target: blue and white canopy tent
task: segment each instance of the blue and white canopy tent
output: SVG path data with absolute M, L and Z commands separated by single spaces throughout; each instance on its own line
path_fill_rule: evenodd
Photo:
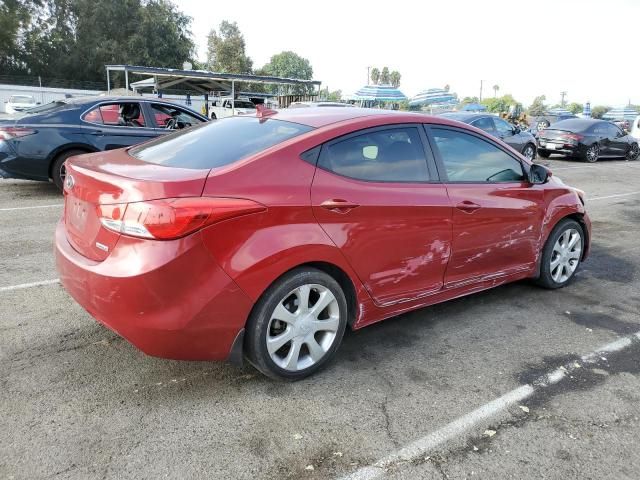
M 470 104 L 466 104 L 459 110 L 461 111 L 473 113 L 484 112 L 487 110 L 487 106 L 477 103 L 468 103 Z
M 399 103 L 408 99 L 398 88 L 388 85 L 367 85 L 358 90 L 355 94 L 348 97 L 349 100 L 354 100 L 361 103 L 362 106 L 374 106 L 383 103 Z
M 574 114 L 570 111 L 564 108 L 553 108 L 548 111 L 548 114 L 553 115 L 572 115 Z
M 448 110 L 453 110 L 458 103 L 458 99 L 454 95 L 443 89 L 435 88 L 430 88 L 432 89 L 423 90 L 414 97 L 410 99 L 409 104 L 412 107 L 420 107 L 421 109 L 432 110 L 439 110 L 443 111 Z
M 605 113 L 602 118 L 606 120 L 634 120 L 640 113 L 634 108 L 629 105 L 626 106 L 614 108 Z

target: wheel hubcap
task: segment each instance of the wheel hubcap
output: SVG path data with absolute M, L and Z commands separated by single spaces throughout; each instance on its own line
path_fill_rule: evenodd
M 291 371 L 298 371 L 308 368 L 321 360 L 327 353 L 335 341 L 340 322 L 340 314 L 338 302 L 334 295 L 327 287 L 316 284 L 306 284 L 295 289 L 279 302 L 273 312 L 268 326 L 266 340 L 267 350 L 272 360 L 281 368 Z
M 579 232 L 575 229 L 568 229 L 559 237 L 554 246 L 550 263 L 550 270 L 553 280 L 557 283 L 564 283 L 573 275 L 580 261 L 582 247 L 581 236 Z
M 534 159 L 534 148 L 530 146 L 529 146 L 525 149 L 524 154 L 525 158 L 532 160 Z
M 594 161 L 597 160 L 598 154 L 598 148 L 597 146 L 593 146 L 587 150 L 587 157 L 590 161 Z
M 633 144 L 631 148 L 629 153 L 629 157 L 632 159 L 636 159 L 638 156 L 640 152 L 640 149 L 637 144 Z

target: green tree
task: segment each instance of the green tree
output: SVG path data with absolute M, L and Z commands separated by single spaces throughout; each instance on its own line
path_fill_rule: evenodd
M 536 116 L 541 115 L 546 111 L 546 106 L 543 102 L 547 99 L 544 95 L 540 95 L 542 96 L 535 97 L 531 105 L 528 110 L 529 115 Z
M 384 66 L 380 74 L 380 84 L 385 85 L 390 85 L 390 73 L 388 67 Z
M 390 81 L 392 86 L 396 88 L 400 87 L 401 75 L 398 71 L 395 70 L 390 73 Z
M 337 102 L 341 100 L 342 96 L 342 92 L 341 90 L 329 91 L 328 87 L 324 87 L 326 88 L 321 89 L 319 93 L 319 98 L 324 100 Z
M 378 68 L 374 67 L 373 67 L 370 72 L 370 80 L 372 85 L 376 85 L 379 84 L 380 78 L 380 72 Z
M 479 103 L 479 100 L 477 96 L 472 96 L 474 97 L 464 97 L 461 102 L 462 105 L 474 103 Z
M 566 106 L 567 110 L 575 114 L 582 113 L 584 109 L 584 108 L 583 104 L 573 102 Z
M 480 103 L 486 106 L 488 111 L 493 113 L 508 112 L 510 105 L 517 105 L 518 103 L 511 94 L 507 94 L 500 97 L 494 98 L 483 99 Z
M 302 57 L 291 51 L 285 51 L 272 56 L 269 62 L 263 68 L 264 71 L 273 76 L 310 80 L 313 76 L 313 70 L 309 60 Z M 288 87 L 287 91 L 294 94 L 300 94 L 309 93 L 314 87 L 300 86 Z
M 492 87 L 494 91 L 494 98 L 497 97 L 497 92 L 498 92 L 500 88 L 499 85 L 496 84 Z
M 0 2 L 0 71 L 7 74 L 16 73 L 26 73 L 26 59 L 24 56 L 24 45 L 23 41 L 24 35 L 31 24 L 32 20 L 37 10 L 42 7 L 42 0 L 4 0 Z
M 225 20 L 221 22 L 218 31 L 212 29 L 208 35 L 207 44 L 207 63 L 210 69 L 217 72 L 228 73 L 251 73 L 253 62 L 245 53 L 245 43 L 244 38 L 236 22 L 229 22 Z
M 591 115 L 593 118 L 600 119 L 604 116 L 603 115 L 611 109 L 611 107 L 607 106 L 593 106 L 591 110 Z

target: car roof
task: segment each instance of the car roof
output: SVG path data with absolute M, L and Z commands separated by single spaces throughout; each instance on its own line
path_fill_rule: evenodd
M 453 112 L 448 112 L 440 114 L 443 117 L 448 118 L 463 122 L 465 123 L 479 118 L 488 117 L 495 117 L 497 116 L 485 113 L 481 113 Z
M 556 129 L 573 129 L 577 131 L 582 131 L 590 127 L 595 124 L 602 123 L 610 123 L 603 120 L 588 118 L 571 118 L 554 123 L 552 127 L 548 128 L 551 130 Z
M 409 123 L 415 122 L 436 123 L 452 125 L 455 123 L 441 117 L 437 117 L 419 113 L 378 109 L 360 108 L 350 108 L 326 106 L 322 107 L 297 108 L 280 110 L 270 118 L 297 123 L 304 124 L 313 127 L 318 128 L 335 123 L 367 117 L 389 118 L 393 118 L 395 124 L 399 120 L 405 119 Z

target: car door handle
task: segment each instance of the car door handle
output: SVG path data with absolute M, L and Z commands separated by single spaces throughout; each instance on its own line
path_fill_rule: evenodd
M 359 206 L 358 204 L 341 199 L 328 199 L 321 203 L 320 206 L 322 208 L 340 213 L 345 213 Z
M 481 208 L 481 206 L 470 201 L 466 200 L 457 205 L 456 208 L 466 213 L 472 213 Z

